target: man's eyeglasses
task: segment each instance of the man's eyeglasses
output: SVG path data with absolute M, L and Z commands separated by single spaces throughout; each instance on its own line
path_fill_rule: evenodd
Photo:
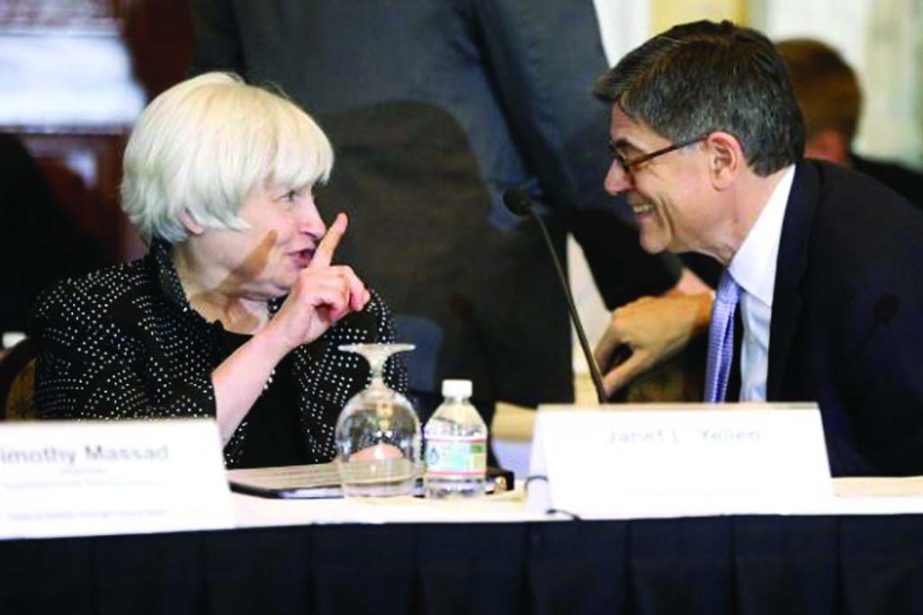
M 668 153 L 705 140 L 711 133 L 707 133 L 698 137 L 676 143 L 671 145 L 637 157 L 630 160 L 626 159 L 622 153 L 617 150 L 614 143 L 610 141 L 609 146 L 616 160 L 627 174 L 631 174 L 633 168 L 641 164 Z

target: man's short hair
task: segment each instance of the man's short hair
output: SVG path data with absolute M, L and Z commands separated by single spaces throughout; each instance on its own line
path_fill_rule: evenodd
M 189 236 L 179 217 L 184 212 L 203 227 L 241 229 L 247 225 L 238 215 L 239 206 L 255 191 L 271 183 L 300 188 L 327 180 L 333 163 L 333 152 L 328 139 L 307 113 L 282 96 L 262 88 L 246 84 L 239 76 L 228 73 L 207 73 L 176 85 L 160 95 L 144 110 L 131 134 L 124 157 L 121 191 L 123 209 L 144 239 L 160 238 L 172 243 L 183 242 Z
M 592 91 L 597 98 L 616 104 L 633 119 L 642 121 L 660 135 L 675 142 L 692 139 L 711 132 L 722 131 L 732 134 L 741 144 L 749 166 L 760 176 L 766 176 L 800 159 L 804 150 L 804 128 L 802 118 L 781 58 L 768 38 L 753 29 L 741 27 L 729 22 L 699 21 L 676 26 L 652 38 L 625 56 L 618 64 L 597 80 Z
M 827 130 L 834 130 L 845 138 L 847 144 L 852 142 L 856 133 L 862 104 L 860 88 L 856 74 L 836 50 L 818 40 L 808 39 L 791 39 L 778 42 L 776 46 L 787 66 L 789 77 L 804 118 L 808 140 Z

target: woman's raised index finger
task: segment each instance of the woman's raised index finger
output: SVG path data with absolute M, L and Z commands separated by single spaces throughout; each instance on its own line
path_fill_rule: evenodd
M 329 266 L 332 261 L 334 253 L 337 247 L 345 233 L 348 225 L 348 220 L 346 214 L 340 212 L 328 229 L 326 234 L 317 246 L 309 267 L 324 267 Z

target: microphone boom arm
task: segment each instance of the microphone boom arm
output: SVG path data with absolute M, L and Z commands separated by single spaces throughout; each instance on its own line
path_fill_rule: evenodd
M 566 276 L 544 222 L 531 206 L 528 211 L 539 226 L 551 257 L 564 293 L 579 342 L 588 365 L 599 403 L 604 404 L 608 402 L 599 368 L 590 349 L 587 339 L 576 309 Z

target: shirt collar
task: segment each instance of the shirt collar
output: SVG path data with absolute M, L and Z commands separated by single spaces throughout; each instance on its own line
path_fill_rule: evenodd
M 783 174 L 757 219 L 730 263 L 729 270 L 733 278 L 744 291 L 767 306 L 772 307 L 778 252 L 785 213 L 794 178 L 795 165 L 790 165 L 783 170 Z
M 184 311 L 191 309 L 172 259 L 172 244 L 156 238 L 151 240 L 149 254 L 152 271 L 157 281 L 159 288 L 169 301 Z

